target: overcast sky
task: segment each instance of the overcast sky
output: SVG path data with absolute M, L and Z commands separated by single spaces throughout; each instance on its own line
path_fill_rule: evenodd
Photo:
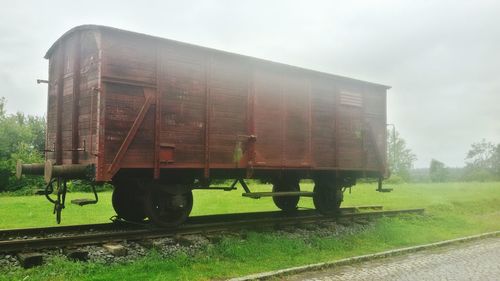
M 427 167 L 432 157 L 450 166 L 462 166 L 470 144 L 483 138 L 498 143 L 500 139 L 500 1 L 243 1 L 10 1 L 0 0 L 0 96 L 7 97 L 9 113 L 20 111 L 31 114 L 44 115 L 46 110 L 46 84 L 38 85 L 34 82 L 38 78 L 46 79 L 48 64 L 42 57 L 53 42 L 68 29 L 81 24 L 101 24 L 187 42 L 388 85 L 392 86 L 388 96 L 388 123 L 394 123 L 418 158 L 415 167 Z

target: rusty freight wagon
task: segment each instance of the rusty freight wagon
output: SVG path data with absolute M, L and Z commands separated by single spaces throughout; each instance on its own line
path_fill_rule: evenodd
M 361 177 L 382 178 L 386 172 L 386 93 L 389 87 L 382 85 L 151 36 L 102 26 L 86 25 L 71 29 L 55 42 L 44 57 L 49 60 L 46 156 L 45 164 L 18 164 L 18 174 L 43 174 L 47 182 L 46 195 L 54 204 L 59 218 L 64 203 L 67 180 L 86 178 L 96 183 L 111 182 L 114 186 L 112 202 L 118 216 L 126 220 L 140 221 L 146 218 L 160 226 L 174 226 L 184 221 L 190 213 L 193 202 L 192 189 L 235 189 L 237 183 L 243 187 L 243 196 L 254 198 L 272 196 L 277 207 L 287 212 L 295 210 L 300 196 L 313 197 L 315 207 L 321 214 L 334 214 L 340 206 L 343 191 Z M 251 192 L 245 181 L 248 177 L 272 183 L 272 192 Z M 315 185 L 313 193 L 300 191 L 300 179 L 312 179 Z M 234 179 L 233 185 L 223 188 L 211 187 L 210 182 L 215 179 Z M 94 200 L 72 200 L 75 204 L 84 205 L 97 202 L 97 194 Z M 50 198 L 55 188 L 57 199 Z

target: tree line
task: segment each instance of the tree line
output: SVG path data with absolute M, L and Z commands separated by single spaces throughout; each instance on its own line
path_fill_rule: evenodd
M 414 169 L 413 165 L 417 158 L 415 154 L 407 146 L 406 142 L 397 131 L 394 132 L 388 131 L 388 140 L 387 144 L 388 154 L 388 162 L 392 180 L 398 182 L 402 181 L 423 182 L 439 182 L 462 181 L 496 181 L 500 180 L 500 144 L 493 143 L 484 139 L 480 141 L 473 143 L 468 151 L 464 153 L 465 167 L 446 167 L 445 163 L 432 158 L 428 168 L 418 169 Z
M 463 168 L 452 168 L 446 167 L 444 163 L 434 159 L 431 160 L 429 171 L 429 179 L 433 182 L 441 182 L 457 180 L 457 176 L 457 172 L 461 174 L 458 180 L 471 181 L 489 181 L 500 180 L 500 144 L 495 144 L 484 139 L 472 144 L 470 149 L 466 155 L 466 166 Z

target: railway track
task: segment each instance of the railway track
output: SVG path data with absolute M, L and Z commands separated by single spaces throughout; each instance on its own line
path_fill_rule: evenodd
M 103 231 L 129 230 L 132 229 L 141 229 L 150 227 L 148 223 L 140 224 L 135 223 L 133 224 L 123 221 L 118 220 L 108 223 L 87 224 L 63 226 L 56 226 L 33 228 L 24 228 L 0 230 L 0 241 L 10 239 L 13 237 L 34 236 L 43 236 L 58 233 L 63 233 Z M 270 217 L 291 217 L 285 215 L 280 211 L 269 211 L 265 212 L 258 212 L 240 213 L 213 215 L 196 216 L 190 217 L 185 225 L 214 222 L 222 222 L 231 220 L 248 219 L 254 219 Z M 360 211 L 365 210 L 382 210 L 384 206 L 378 205 L 368 205 L 366 206 L 344 207 L 340 209 L 343 213 Z M 305 209 L 301 210 L 301 214 L 308 214 L 310 215 L 316 213 L 312 210 Z
M 183 225 L 175 229 L 152 228 L 147 225 L 134 225 L 123 223 L 110 223 L 85 225 L 39 228 L 21 229 L 0 230 L 0 253 L 31 251 L 31 250 L 82 246 L 124 241 L 134 241 L 193 234 L 204 234 L 245 229 L 259 228 L 277 226 L 308 224 L 340 220 L 350 220 L 365 219 L 386 216 L 396 216 L 402 214 L 422 214 L 425 209 L 413 209 L 382 211 L 380 206 L 360 206 L 362 207 L 343 208 L 341 214 L 336 217 L 326 217 L 318 215 L 314 210 L 301 210 L 292 215 L 285 215 L 280 211 L 204 216 L 192 217 Z M 364 212 L 355 212 L 360 209 L 376 209 L 376 211 Z

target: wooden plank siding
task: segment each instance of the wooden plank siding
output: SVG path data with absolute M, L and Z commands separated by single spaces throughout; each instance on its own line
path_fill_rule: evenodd
M 94 155 L 96 150 L 97 130 L 97 94 L 99 74 L 97 35 L 94 31 L 85 31 L 74 35 L 58 45 L 49 62 L 49 81 L 47 118 L 46 159 L 56 161 L 56 152 L 52 150 L 56 147 L 58 130 L 61 134 L 62 164 L 72 164 L 72 152 L 85 147 L 86 151 L 77 151 L 79 163 L 95 163 Z M 78 113 L 76 121 L 72 119 L 74 93 L 75 89 L 73 83 L 75 75 L 79 76 L 79 86 L 80 94 L 78 100 Z M 60 112 L 61 116 L 61 125 L 58 129 L 58 102 L 57 98 L 59 86 L 62 90 L 62 99 Z M 81 58 L 79 72 L 74 73 L 74 63 L 77 55 Z M 77 139 L 73 142 L 73 121 L 78 129 Z M 77 43 L 77 36 L 81 36 L 79 45 Z
M 78 151 L 78 163 L 96 163 L 98 181 L 109 181 L 114 174 L 108 171 L 146 100 L 147 92 L 159 94 L 148 109 L 137 131 L 117 165 L 122 168 L 141 168 L 156 169 L 184 168 L 204 170 L 207 177 L 212 169 L 280 169 L 381 171 L 381 165 L 385 163 L 385 153 L 379 157 L 376 151 L 386 151 L 386 86 L 318 72 L 145 35 L 105 27 L 92 26 L 77 28 L 63 36 L 49 51 L 49 80 L 47 124 L 47 149 L 57 148 L 58 132 L 61 136 L 62 162 L 68 164 L 72 162 L 72 151 L 85 142 L 85 151 Z M 71 113 L 74 96 L 78 98 L 78 133 L 74 134 Z M 80 71 L 75 74 L 72 67 L 79 55 Z M 57 160 L 56 152 L 47 152 L 47 159 Z M 163 149 L 169 149 L 170 153 L 156 154 Z M 58 101 L 58 88 L 62 93 L 62 101 Z M 62 116 L 59 125 L 57 120 L 60 109 Z M 75 96 L 75 87 L 81 93 Z M 72 85 L 75 80 L 80 86 Z M 71 139 L 77 134 L 78 140 Z

